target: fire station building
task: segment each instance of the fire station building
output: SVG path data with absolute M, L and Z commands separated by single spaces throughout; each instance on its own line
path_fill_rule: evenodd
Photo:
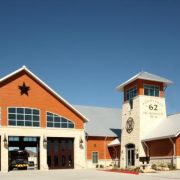
M 162 77 L 145 72 L 141 72 L 117 87 L 117 90 L 123 92 L 124 98 L 122 109 L 107 108 L 83 106 L 73 106 L 41 80 L 27 68 L 23 67 L 6 76 L 0 80 L 0 170 L 4 172 L 9 171 L 10 159 L 9 153 L 15 149 L 22 150 L 26 150 L 30 153 L 29 161 L 33 161 L 36 169 L 45 170 L 51 169 L 86 168 L 115 165 L 124 168 L 130 166 L 138 166 L 143 163 L 158 163 L 162 162 L 175 164 L 180 169 L 180 114 L 176 114 L 169 116 L 166 115 L 165 95 L 164 91 L 172 82 Z

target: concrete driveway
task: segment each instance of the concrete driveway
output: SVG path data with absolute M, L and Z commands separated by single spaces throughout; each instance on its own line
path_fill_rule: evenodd
M 31 171 L 15 171 L 7 173 L 0 173 L 0 179 L 5 180 L 61 180 L 110 180 L 156 180 L 167 179 L 171 180 L 180 179 L 180 171 L 170 172 L 165 172 L 149 174 L 132 175 L 128 174 L 119 173 L 107 172 L 89 169 L 85 169 L 83 170 L 60 170 L 40 171 L 33 170 Z

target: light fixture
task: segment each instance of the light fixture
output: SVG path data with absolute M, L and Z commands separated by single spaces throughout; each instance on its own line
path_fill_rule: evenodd
M 6 134 L 4 134 L 4 138 L 3 141 L 5 146 L 7 146 L 8 142 L 6 136 Z
M 80 137 L 79 144 L 82 149 L 83 146 L 83 141 L 82 137 Z
M 44 135 L 43 138 L 43 143 L 45 147 L 47 144 L 47 139 Z

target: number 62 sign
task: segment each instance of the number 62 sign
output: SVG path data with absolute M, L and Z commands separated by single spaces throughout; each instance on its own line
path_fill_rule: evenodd
M 153 110 L 157 111 L 158 109 L 158 105 L 156 104 L 150 104 L 149 106 L 149 110 Z

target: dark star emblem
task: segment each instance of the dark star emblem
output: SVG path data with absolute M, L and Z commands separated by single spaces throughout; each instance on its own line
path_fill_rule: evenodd
M 28 92 L 30 89 L 30 88 L 31 87 L 27 86 L 26 85 L 23 81 L 23 85 L 17 87 L 19 88 L 21 92 L 20 91 L 21 95 L 26 94 L 28 96 L 29 95 Z

